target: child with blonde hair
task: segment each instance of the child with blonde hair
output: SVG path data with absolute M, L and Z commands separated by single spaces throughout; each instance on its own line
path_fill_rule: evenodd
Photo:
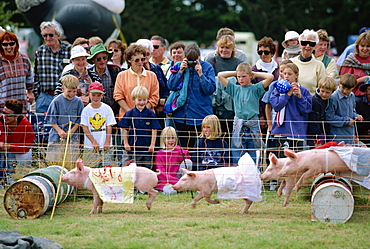
M 181 163 L 185 160 L 188 168 L 192 163 L 185 159 L 191 159 L 188 150 L 182 149 L 178 144 L 178 138 L 175 129 L 171 126 L 167 126 L 169 127 L 164 128 L 161 134 L 160 140 L 160 144 L 161 148 L 156 154 L 155 159 L 155 164 L 156 170 L 160 171 L 160 174 L 158 176 L 158 183 L 156 187 L 157 188 L 162 191 L 166 194 L 176 193 L 176 191 L 171 187 L 179 181 L 178 173 Z
M 221 136 L 221 128 L 219 120 L 216 115 L 208 115 L 203 119 L 202 124 L 202 131 L 199 138 L 196 142 L 194 146 L 195 150 L 195 154 L 192 161 L 197 162 L 197 170 L 199 171 L 217 167 L 229 166 L 229 148 L 228 144 Z

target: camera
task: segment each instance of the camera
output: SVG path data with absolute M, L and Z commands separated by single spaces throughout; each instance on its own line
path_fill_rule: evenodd
M 196 66 L 197 62 L 197 61 L 192 60 L 188 60 L 187 63 L 189 68 L 192 68 L 190 67 L 194 68 Z

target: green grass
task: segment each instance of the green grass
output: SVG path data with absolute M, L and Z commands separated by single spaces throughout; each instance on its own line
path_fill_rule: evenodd
M 316 222 L 311 222 L 311 209 L 306 187 L 300 191 L 297 198 L 292 195 L 290 204 L 285 209 L 281 206 L 283 199 L 276 199 L 273 192 L 264 192 L 264 202 L 253 203 L 248 214 L 238 214 L 244 204 L 244 200 L 221 200 L 221 204 L 210 204 L 202 199 L 195 210 L 190 207 L 191 197 L 189 192 L 171 196 L 160 195 L 155 199 L 151 212 L 145 208 L 146 195 L 139 195 L 134 204 L 104 204 L 103 214 L 89 215 L 92 204 L 92 198 L 70 197 L 55 210 L 54 218 L 50 220 L 51 211 L 34 220 L 16 220 L 11 218 L 4 209 L 0 209 L 0 230 L 17 230 L 22 235 L 41 237 L 55 241 L 67 248 L 159 248 L 163 249 L 178 248 L 369 248 L 370 214 L 369 190 L 355 189 L 356 200 L 354 213 L 349 221 L 344 224 L 339 224 Z M 0 190 L 1 207 L 5 190 Z

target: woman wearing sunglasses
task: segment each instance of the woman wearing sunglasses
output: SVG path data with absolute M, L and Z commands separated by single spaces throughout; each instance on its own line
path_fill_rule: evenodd
M 1 91 L 0 100 L 0 113 L 2 113 L 6 99 L 16 99 L 22 102 L 23 106 L 23 113 L 26 113 L 26 102 L 32 103 L 34 100 L 33 87 L 34 89 L 34 76 L 30 60 L 27 56 L 20 53 L 19 50 L 20 46 L 17 38 L 15 34 L 9 31 L 5 31 L 0 37 L 0 93 Z
M 143 86 L 148 90 L 149 94 L 147 108 L 153 111 L 157 104 L 159 100 L 159 85 L 156 74 L 150 71 L 145 69 L 144 65 L 146 61 L 146 48 L 140 45 L 133 44 L 128 47 L 125 53 L 129 68 L 128 70 L 123 71 L 118 74 L 114 90 L 114 98 L 120 106 L 119 116 L 123 117 L 126 112 L 134 108 L 135 106 L 134 100 L 132 99 L 131 94 L 132 90 L 138 85 Z
M 299 74 L 298 81 L 302 86 L 306 88 L 310 91 L 311 95 L 314 95 L 318 86 L 318 82 L 323 78 L 326 77 L 326 72 L 324 64 L 320 61 L 316 60 L 313 54 L 315 48 L 317 43 L 319 43 L 319 39 L 318 34 L 314 30 L 310 30 L 306 29 L 299 37 L 299 40 L 301 51 L 300 55 L 291 59 L 292 62 L 298 66 L 299 70 Z
M 125 44 L 121 41 L 116 39 L 112 39 L 114 40 L 109 41 L 106 47 L 108 51 L 112 51 L 113 53 L 113 55 L 108 64 L 114 64 L 119 66 L 123 69 L 127 69 L 128 67 L 124 53 L 127 48 L 126 44 Z

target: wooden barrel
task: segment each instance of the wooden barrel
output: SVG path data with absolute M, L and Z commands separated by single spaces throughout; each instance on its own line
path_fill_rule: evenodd
M 351 189 L 346 183 L 337 179 L 327 179 L 322 181 L 315 187 L 311 197 L 312 220 L 318 220 L 323 222 L 344 223 L 352 217 L 354 206 L 354 200 Z
M 47 179 L 43 177 L 37 176 L 28 176 L 19 180 L 8 188 L 4 196 L 4 208 L 12 218 L 17 219 L 34 219 L 42 215 L 47 211 L 51 209 L 54 203 L 55 193 L 54 187 L 51 182 Z
M 54 166 L 50 166 L 46 168 L 43 168 L 33 171 L 26 175 L 27 176 L 33 176 L 31 175 L 41 176 L 47 179 L 53 184 L 55 193 L 57 192 L 61 169 L 59 165 L 60 169 Z M 57 198 L 57 205 L 58 205 L 64 201 L 65 201 L 68 196 L 69 195 L 71 190 L 69 185 L 65 183 L 61 183 L 60 188 L 59 194 Z

